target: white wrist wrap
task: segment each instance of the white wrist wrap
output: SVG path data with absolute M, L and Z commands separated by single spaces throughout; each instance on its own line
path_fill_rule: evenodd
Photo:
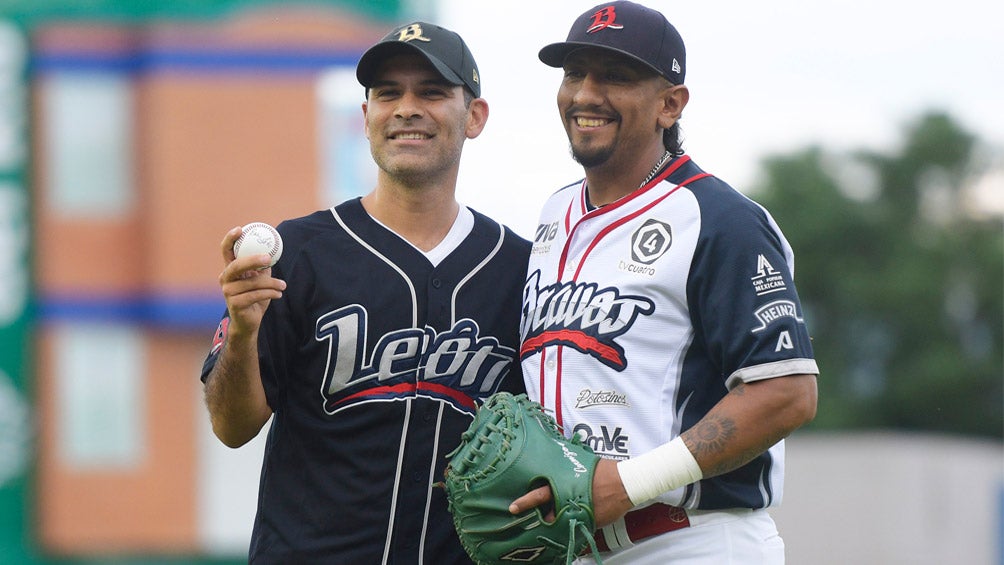
M 617 462 L 617 467 L 624 487 L 632 503 L 637 506 L 662 494 L 700 480 L 704 473 L 680 436 L 671 441 L 637 457 Z

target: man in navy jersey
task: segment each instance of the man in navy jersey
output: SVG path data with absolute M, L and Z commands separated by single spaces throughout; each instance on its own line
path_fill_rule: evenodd
M 583 166 L 586 177 L 555 192 L 544 205 L 530 260 L 523 301 L 521 363 L 529 395 L 552 413 L 568 435 L 577 435 L 602 456 L 593 484 L 598 540 L 607 564 L 775 564 L 784 562 L 784 545 L 767 510 L 782 498 L 784 437 L 815 417 L 817 368 L 794 282 L 792 250 L 768 211 L 699 167 L 681 150 L 678 122 L 690 96 L 684 83 L 686 60 L 683 39 L 661 13 L 631 2 L 617 1 L 596 6 L 575 20 L 566 41 L 545 46 L 538 55 L 546 65 L 564 69 L 556 104 L 576 161 Z M 552 493 L 544 486 L 513 502 L 514 514 L 546 502 Z
M 516 357 L 521 293 L 530 243 L 454 199 L 463 142 L 479 136 L 489 115 L 476 64 L 461 36 L 435 25 L 417 21 L 396 29 L 361 56 L 356 76 L 367 92 L 362 110 L 372 154 L 379 168 L 376 186 L 367 196 L 278 225 L 285 246 L 280 261 L 270 269 L 267 255 L 235 259 L 232 247 L 242 229 L 229 231 L 220 245 L 226 266 L 219 278 L 227 309 L 201 375 L 214 432 L 227 446 L 238 447 L 256 436 L 271 416 L 249 558 L 251 563 L 470 564 L 456 536 L 443 489 L 434 486 L 443 476 L 445 461 L 472 420 L 475 407 L 496 391 L 523 392 L 524 386 Z

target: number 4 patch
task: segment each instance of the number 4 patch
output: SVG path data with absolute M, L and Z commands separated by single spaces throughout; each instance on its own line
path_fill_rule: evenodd
M 672 241 L 672 230 L 669 224 L 653 219 L 648 219 L 631 237 L 631 253 L 633 261 L 644 264 L 651 264 L 663 255 L 670 248 Z

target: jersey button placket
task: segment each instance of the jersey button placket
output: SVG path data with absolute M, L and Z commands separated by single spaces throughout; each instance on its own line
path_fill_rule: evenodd
M 430 322 L 437 327 L 449 323 L 448 316 L 448 305 L 447 294 L 448 288 L 444 288 L 446 284 L 442 278 L 433 275 L 428 280 L 428 313 L 430 317 Z

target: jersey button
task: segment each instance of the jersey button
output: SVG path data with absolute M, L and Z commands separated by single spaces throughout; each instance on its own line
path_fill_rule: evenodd
M 432 286 L 437 289 L 439 289 L 442 285 L 441 280 L 437 278 L 433 279 L 432 280 Z

